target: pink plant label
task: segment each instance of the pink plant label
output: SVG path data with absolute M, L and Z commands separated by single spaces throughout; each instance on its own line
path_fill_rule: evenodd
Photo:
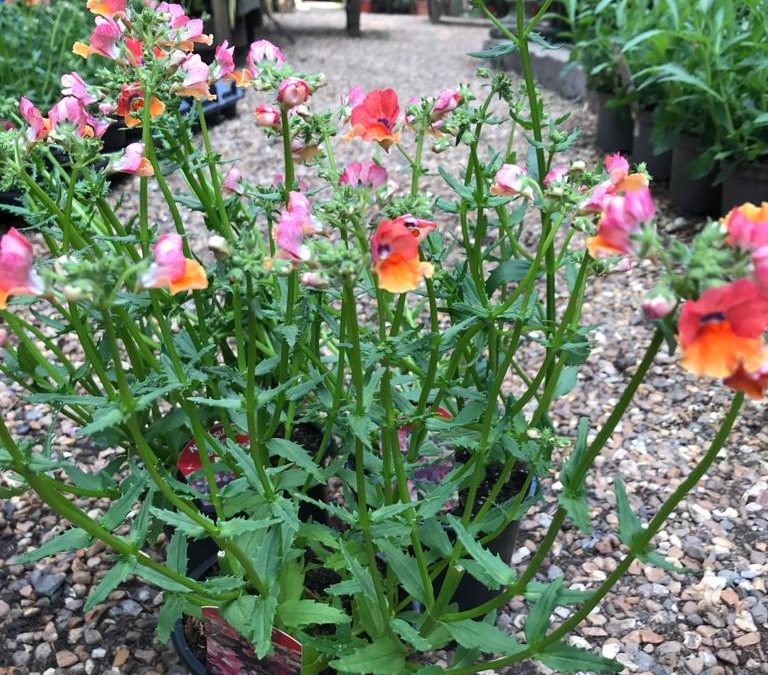
M 259 660 L 251 644 L 228 624 L 215 607 L 203 607 L 202 611 L 205 618 L 204 631 L 206 636 L 207 652 L 206 666 L 213 675 L 301 675 L 302 644 L 286 633 L 277 629 L 272 630 L 273 653 Z

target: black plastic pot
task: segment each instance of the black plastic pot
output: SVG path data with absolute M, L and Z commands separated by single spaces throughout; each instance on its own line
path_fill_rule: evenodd
M 202 105 L 207 124 L 214 124 L 218 122 L 221 116 L 228 118 L 233 118 L 236 114 L 238 101 L 244 97 L 244 91 L 236 86 L 234 82 L 230 81 L 217 81 L 211 88 L 211 92 L 216 95 L 216 99 L 211 101 L 203 101 Z M 194 104 L 193 99 L 187 98 L 182 101 L 180 105 L 180 111 L 182 115 L 187 114 L 192 108 Z
M 606 106 L 611 96 L 600 92 L 598 96 L 597 127 L 597 133 L 596 142 L 599 147 L 607 152 L 612 153 L 618 152 L 627 153 L 631 152 L 633 139 L 633 124 L 630 110 L 628 106 L 623 106 L 616 108 Z
M 704 148 L 700 137 L 684 134 L 680 134 L 673 150 L 670 181 L 670 193 L 672 204 L 680 210 L 696 215 L 718 215 L 721 207 L 721 186 L 714 184 L 718 172 L 714 168 L 708 175 L 701 178 L 691 178 L 689 166 L 695 159 L 701 155 Z
M 651 139 L 654 124 L 652 111 L 639 110 L 635 118 L 633 128 L 632 161 L 636 164 L 644 162 L 649 173 L 657 181 L 665 181 L 670 179 L 672 156 L 672 150 L 657 154 Z
M 735 167 L 722 184 L 722 200 L 721 213 L 726 214 L 733 208 L 747 202 L 751 202 L 758 205 L 763 202 L 768 202 L 768 162 L 743 164 Z

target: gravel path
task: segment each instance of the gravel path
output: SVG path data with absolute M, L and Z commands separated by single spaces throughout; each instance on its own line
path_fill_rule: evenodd
M 768 603 L 765 584 L 768 567 L 768 440 L 766 407 L 749 403 L 719 461 L 701 485 L 679 509 L 656 540 L 660 551 L 705 574 L 684 577 L 634 563 L 630 574 L 582 626 L 577 640 L 627 664 L 626 673 L 717 675 L 768 672 Z M 64 554 L 35 565 L 14 565 L 14 557 L 65 527 L 31 495 L 0 502 L 0 674 L 119 673 L 183 673 L 171 649 L 154 641 L 153 629 L 159 601 L 157 592 L 132 579 L 91 612 L 83 613 L 84 598 L 107 569 L 108 554 L 98 544 L 73 556 Z M 564 572 L 569 582 L 594 587 L 614 569 L 623 552 L 617 541 L 611 477 L 618 473 L 624 479 L 633 505 L 646 520 L 688 472 L 712 436 L 729 397 L 718 384 L 695 380 L 681 371 L 672 356 L 661 355 L 631 409 L 598 462 L 599 473 L 588 479 L 594 532 L 589 536 L 571 529 L 561 534 L 543 575 L 554 578 Z M 298 39 L 289 46 L 277 35 L 265 35 L 283 45 L 287 58 L 299 68 L 325 71 L 330 83 L 312 99 L 316 106 L 332 104 L 349 85 L 396 87 L 402 101 L 463 82 L 483 83 L 473 76 L 478 63 L 463 53 L 481 47 L 487 29 L 450 25 L 432 26 L 422 17 L 363 15 L 364 39 L 351 41 L 343 36 L 344 12 L 318 9 L 281 18 Z M 639 319 L 638 306 L 643 293 L 653 286 L 653 270 L 646 263 L 626 273 L 598 279 L 588 300 L 585 320 L 599 326 L 593 334 L 594 349 L 577 388 L 562 407 L 559 422 L 562 428 L 575 427 L 577 416 L 589 415 L 594 427 L 611 410 L 651 333 Z M 214 142 L 253 180 L 270 180 L 279 170 L 280 147 L 266 143 L 247 113 L 260 96 L 249 91 L 239 118 L 213 129 Z M 39 438 L 53 421 L 42 408 L 22 406 L 12 388 L 0 382 L 0 407 L 16 434 Z M 557 484 L 546 483 L 550 496 L 531 518 L 524 520 L 516 564 L 529 558 L 552 515 Z M 581 106 L 549 94 L 550 113 L 572 110 L 571 124 L 585 129 L 573 153 L 592 161 L 597 158 L 592 145 L 595 119 Z M 61 423 L 54 443 L 93 470 L 108 463 L 112 452 L 75 444 L 73 427 Z M 522 624 L 521 604 L 512 604 L 499 616 L 499 624 L 517 632 Z M 341 160 L 366 157 L 370 147 L 339 141 Z M 391 174 L 406 168 L 395 154 L 384 159 Z M 440 159 L 456 172 L 461 158 L 448 152 Z M 431 177 L 423 181 L 426 189 L 435 189 L 440 182 Z M 681 225 L 665 215 L 661 227 Z

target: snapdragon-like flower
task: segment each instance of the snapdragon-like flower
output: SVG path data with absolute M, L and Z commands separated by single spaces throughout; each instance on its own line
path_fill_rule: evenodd
M 151 163 L 144 155 L 145 144 L 141 142 L 135 142 L 126 146 L 122 155 L 110 163 L 110 169 L 115 172 L 122 172 L 144 177 L 153 175 L 153 169 Z
M 603 202 L 603 213 L 598 223 L 598 228 L 596 236 L 588 238 L 587 246 L 591 256 L 596 257 L 601 253 L 622 255 L 630 253 L 633 249 L 632 237 L 638 232 L 643 224 L 651 222 L 655 214 L 655 206 L 648 187 L 644 186 L 634 190 L 628 190 L 621 194 L 607 195 Z
M 209 85 L 210 71 L 209 66 L 202 61 L 199 54 L 189 54 L 183 60 L 180 67 L 184 77 L 182 84 L 173 88 L 173 92 L 178 95 L 186 97 L 192 97 L 196 99 L 203 99 L 212 100 L 217 97 L 210 92 L 210 83 Z
M 112 17 L 117 14 L 126 12 L 127 0 L 88 0 L 86 6 L 92 13 L 107 17 Z
M 760 207 L 750 203 L 746 203 L 730 211 L 723 220 L 727 233 L 726 242 L 731 246 L 746 251 L 753 251 L 764 246 L 768 245 L 768 202 L 763 202 Z
M 118 44 L 123 34 L 123 26 L 110 17 L 96 16 L 95 27 L 90 37 L 90 44 L 85 44 L 81 42 L 76 42 L 72 49 L 74 53 L 85 58 L 93 54 L 96 54 L 112 60 L 119 60 L 121 55 L 120 49 Z
M 169 15 L 168 27 L 170 39 L 170 43 L 183 51 L 191 51 L 196 43 L 211 45 L 213 40 L 212 36 L 203 33 L 204 25 L 202 19 L 193 19 L 188 16 L 182 6 L 176 3 L 161 2 L 157 7 L 156 12 Z
M 310 95 L 310 89 L 308 84 L 302 79 L 295 77 L 289 77 L 282 81 L 278 89 L 277 96 L 277 100 L 283 109 L 287 110 L 303 104 L 307 101 Z
M 570 168 L 568 165 L 557 165 L 550 170 L 543 179 L 543 186 L 548 187 L 554 183 L 560 183 L 564 181 L 569 174 Z
M 422 262 L 419 257 L 419 240 L 404 223 L 397 219 L 395 220 L 382 220 L 371 239 L 371 253 L 373 266 L 378 278 L 378 285 L 381 289 L 396 293 L 402 293 L 415 290 L 423 277 L 430 278 L 434 270 L 433 264 Z
M 625 191 L 636 191 L 648 186 L 648 178 L 642 173 L 629 173 L 629 163 L 619 154 L 605 156 L 604 166 L 610 177 L 596 186 L 590 195 L 579 207 L 580 213 L 599 213 L 604 210 L 604 202 L 607 197 Z M 576 161 L 571 167 L 571 171 L 576 171 Z M 581 166 L 584 162 L 579 162 L 579 169 L 583 170 Z
M 347 166 L 339 178 L 338 185 L 346 184 L 355 187 L 377 188 L 386 183 L 388 175 L 386 169 L 373 162 L 351 162 Z
M 41 111 L 37 108 L 26 97 L 21 97 L 19 107 L 21 116 L 29 126 L 26 135 L 29 143 L 35 143 L 46 138 L 50 130 L 50 122 L 42 116 Z
M 242 183 L 243 175 L 241 171 L 235 167 L 231 167 L 223 179 L 222 188 L 225 192 L 233 193 L 243 195 L 243 187 Z
M 768 326 L 768 302 L 758 291 L 753 283 L 745 278 L 725 285 L 707 290 L 698 299 L 684 302 L 678 324 L 679 340 L 682 351 L 682 365 L 688 370 L 698 375 L 706 375 L 718 378 L 728 378 L 740 368 L 751 374 L 759 370 L 767 359 L 762 336 Z
M 375 90 L 367 94 L 361 103 L 352 108 L 350 120 L 352 127 L 349 133 L 345 137 L 346 141 L 359 136 L 364 142 L 377 142 L 386 150 L 400 140 L 400 132 L 395 130 L 399 115 L 399 106 L 397 94 L 390 88 L 380 90 Z
M 320 223 L 312 216 L 309 202 L 305 196 L 299 192 L 291 191 L 289 195 L 287 208 L 282 211 L 279 220 L 274 229 L 273 235 L 278 249 L 277 258 L 285 258 L 296 261 L 304 261 L 309 259 L 311 254 L 308 246 L 304 244 L 304 234 L 316 234 L 322 230 Z
M 752 255 L 752 262 L 754 273 L 754 278 L 757 285 L 760 290 L 764 295 L 768 296 L 768 245 L 758 248 Z
M 430 119 L 434 121 L 442 118 L 457 108 L 461 102 L 461 95 L 458 91 L 451 89 L 445 89 L 439 93 L 430 113 Z
M 504 164 L 497 172 L 490 190 L 491 195 L 498 196 L 515 196 L 520 195 L 529 200 L 533 198 L 533 190 L 527 179 L 527 170 L 515 164 Z
M 676 302 L 669 292 L 657 292 L 645 298 L 642 304 L 642 308 L 644 315 L 647 320 L 656 320 L 661 319 L 669 315 L 674 310 Z
M 265 104 L 256 106 L 254 113 L 258 125 L 265 128 L 279 129 L 281 125 L 281 117 L 280 110 L 275 106 L 268 104 Z
M 272 43 L 266 40 L 259 40 L 251 43 L 246 61 L 246 67 L 239 72 L 235 71 L 231 73 L 231 77 L 235 82 L 238 87 L 248 87 L 254 79 L 258 77 L 260 70 L 260 66 L 264 64 L 280 68 L 285 62 L 285 58 L 279 48 Z
M 109 122 L 95 118 L 85 110 L 81 101 L 72 96 L 68 96 L 55 103 L 48 114 L 48 120 L 50 124 L 50 132 L 65 135 L 71 129 L 78 136 L 82 138 L 91 137 L 101 137 L 109 126 Z
M 13 227 L 0 239 L 0 309 L 6 309 L 8 298 L 13 295 L 42 295 L 45 289 L 42 280 L 33 268 L 33 250 L 28 241 Z
M 79 100 L 82 105 L 88 105 L 96 102 L 97 98 L 88 88 L 87 84 L 76 71 L 61 75 L 62 96 L 71 96 Z
M 154 261 L 141 280 L 141 287 L 146 288 L 162 288 L 167 287 L 172 295 L 188 290 L 197 290 L 206 289 L 208 282 L 204 268 L 196 261 L 184 257 L 182 236 L 176 234 L 166 234 L 159 238 L 154 247 Z
M 142 124 L 141 113 L 145 105 L 144 94 L 141 85 L 137 82 L 122 85 L 121 92 L 118 98 L 116 112 L 118 115 L 123 117 L 125 126 L 131 128 Z M 153 95 L 150 100 L 150 114 L 151 118 L 155 118 L 164 112 L 165 108 L 165 104 Z
M 210 75 L 213 80 L 219 80 L 227 78 L 234 72 L 234 45 L 230 47 L 227 40 L 226 40 L 216 47 L 214 61 L 210 68 Z
M 394 222 L 399 222 L 406 226 L 411 233 L 417 240 L 420 243 L 433 231 L 437 228 L 434 222 L 424 219 L 417 218 L 409 214 L 397 217 Z
M 724 384 L 737 391 L 743 392 L 753 399 L 758 400 L 765 398 L 765 394 L 768 387 L 768 361 L 753 373 L 749 373 L 741 366 L 729 377 L 724 380 Z

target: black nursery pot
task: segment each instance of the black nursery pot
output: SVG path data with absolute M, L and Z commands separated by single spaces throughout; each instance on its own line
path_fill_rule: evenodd
M 670 194 L 673 205 L 682 211 L 697 215 L 718 215 L 721 207 L 721 186 L 714 184 L 718 172 L 714 169 L 706 176 L 694 179 L 690 175 L 689 166 L 702 152 L 704 148 L 701 139 L 697 136 L 680 134 L 673 150 L 670 185 Z
M 762 202 L 768 202 L 768 162 L 743 164 L 735 167 L 728 177 L 722 184 L 722 200 L 721 213 L 726 214 L 733 208 L 746 202 L 750 202 L 758 205 Z
M 599 93 L 598 98 L 597 123 L 597 136 L 596 141 L 598 146 L 607 152 L 613 153 L 618 152 L 627 153 L 632 150 L 633 136 L 633 125 L 631 113 L 628 106 L 623 106 L 616 108 L 608 107 L 607 103 L 610 98 L 609 94 Z
M 657 181 L 665 181 L 670 179 L 672 159 L 672 150 L 657 154 L 651 138 L 653 127 L 653 111 L 639 110 L 635 118 L 633 130 L 632 159 L 634 164 L 644 162 L 649 173 Z

